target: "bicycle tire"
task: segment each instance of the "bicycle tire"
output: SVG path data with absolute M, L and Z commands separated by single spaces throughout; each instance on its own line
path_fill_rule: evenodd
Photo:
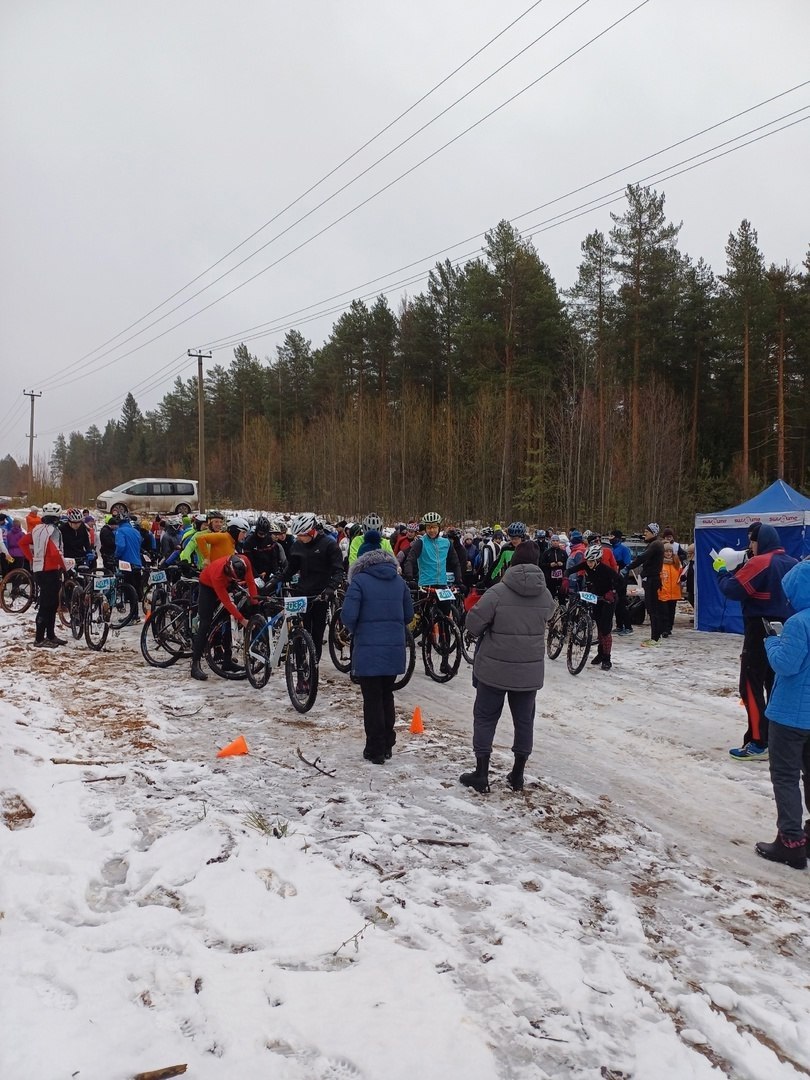
M 4 611 L 13 614 L 22 614 L 30 608 L 36 596 L 36 584 L 33 575 L 27 570 L 23 568 L 17 568 L 9 571 L 0 582 L 0 604 Z
M 557 659 L 562 651 L 566 635 L 566 614 L 563 608 L 558 607 L 548 621 L 546 637 L 546 651 L 549 659 L 553 660 Z
M 77 581 L 72 578 L 67 578 L 60 587 L 59 596 L 58 617 L 62 626 L 67 629 L 71 627 L 70 616 L 70 606 L 73 593 L 76 589 L 83 590 L 83 586 Z
M 317 696 L 319 676 L 318 665 L 314 643 L 309 633 L 299 626 L 292 631 L 287 647 L 285 663 L 285 678 L 289 697 L 293 706 L 298 712 L 305 713 L 314 705 Z
M 167 648 L 168 637 L 164 637 L 167 620 L 171 620 L 171 613 L 166 611 L 166 604 L 162 607 L 146 617 L 140 635 L 140 647 L 142 655 L 148 664 L 156 668 L 164 669 L 170 667 L 180 658 L 181 653 L 172 649 Z
M 74 640 L 80 640 L 84 633 L 84 629 L 86 602 L 87 595 L 83 589 L 79 588 L 74 588 L 71 593 L 69 609 L 70 613 L 70 630 Z
M 435 681 L 441 683 L 449 682 L 458 672 L 462 658 L 461 637 L 458 628 L 453 620 L 439 611 L 424 627 L 422 637 L 422 655 L 426 674 Z
M 114 630 L 120 630 L 129 625 L 139 617 L 140 607 L 136 591 L 131 584 L 123 582 L 117 582 L 112 594 L 112 601 L 110 605 L 110 627 Z
M 100 651 L 106 642 L 110 630 L 109 617 L 109 606 L 105 595 L 95 592 L 91 597 L 84 617 L 84 634 L 86 643 L 91 650 Z
M 577 675 L 582 671 L 587 661 L 593 638 L 593 619 L 587 611 L 581 610 L 575 613 L 571 620 L 568 638 L 567 665 L 570 674 Z
M 243 663 L 241 667 L 233 657 L 232 636 L 230 618 L 216 620 L 209 631 L 205 645 L 205 658 L 212 671 L 220 677 L 230 681 L 242 680 L 247 678 L 247 670 Z
M 401 689 L 407 685 L 411 678 L 415 669 L 416 657 L 416 649 L 413 635 L 406 626 L 406 669 L 404 673 L 397 676 L 393 684 L 392 689 L 396 691 Z
M 340 608 L 334 614 L 329 624 L 328 641 L 329 654 L 335 667 L 342 673 L 348 673 L 351 669 L 351 635 L 342 622 Z
M 271 674 L 271 666 L 270 661 L 273 644 L 268 620 L 262 614 L 256 614 L 251 617 L 245 630 L 245 651 L 246 671 L 248 680 L 255 689 L 261 689 L 266 686 Z
M 192 656 L 193 635 L 190 622 L 190 607 L 174 603 L 169 603 L 153 611 L 148 621 L 153 624 L 152 634 L 159 637 L 159 644 L 160 648 L 178 659 Z

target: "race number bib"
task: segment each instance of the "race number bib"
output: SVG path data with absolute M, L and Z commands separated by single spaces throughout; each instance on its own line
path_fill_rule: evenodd
M 551 571 L 551 579 L 561 579 L 563 576 L 563 572 L 562 568 L 558 568 Z

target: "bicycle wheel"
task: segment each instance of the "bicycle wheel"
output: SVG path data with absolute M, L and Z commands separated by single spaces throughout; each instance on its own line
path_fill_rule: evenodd
M 71 606 L 71 602 L 74 591 L 83 591 L 83 586 L 79 582 L 72 578 L 67 578 L 60 587 L 59 598 L 58 615 L 61 625 L 66 628 L 71 628 L 71 617 L 70 612 Z
M 247 678 L 247 671 L 244 665 L 239 663 L 233 656 L 233 642 L 230 619 L 218 619 L 212 626 L 207 638 L 205 650 L 206 661 L 217 676 L 229 680 L 241 680 Z
M 172 632 L 172 613 L 166 611 L 165 605 L 147 617 L 144 622 L 140 636 L 140 647 L 142 655 L 149 665 L 158 668 L 167 668 L 175 663 L 182 653 L 176 647 L 177 641 Z
M 33 576 L 26 570 L 22 568 L 10 570 L 0 581 L 0 605 L 7 613 L 23 613 L 29 609 L 35 598 L 35 584 Z
M 593 637 L 593 621 L 589 613 L 585 610 L 580 610 L 575 613 L 570 623 L 569 640 L 567 654 L 567 665 L 569 672 L 573 675 L 579 674 L 585 666 L 591 646 Z
M 86 604 L 86 595 L 83 589 L 77 588 L 72 590 L 70 600 L 70 628 L 73 639 L 78 640 L 83 636 Z
M 285 676 L 288 693 L 292 704 L 297 711 L 304 713 L 312 707 L 317 697 L 319 673 L 314 643 L 309 633 L 301 627 L 297 627 L 290 636 L 285 663 Z
M 559 657 L 564 644 L 566 633 L 565 609 L 558 607 L 552 615 L 547 624 L 546 649 L 548 657 L 553 660 Z
M 422 653 L 426 674 L 435 681 L 442 683 L 450 681 L 458 672 L 462 658 L 461 637 L 458 628 L 450 618 L 438 611 L 424 628 L 422 640 Z
M 349 673 L 351 666 L 351 635 L 342 622 L 340 608 L 333 615 L 329 625 L 328 644 L 330 656 L 335 667 L 343 673 Z
M 413 636 L 410 631 L 406 627 L 406 668 L 405 672 L 397 677 L 392 687 L 394 691 L 401 689 L 408 684 L 414 672 L 416 659 L 416 650 Z
M 246 656 L 246 671 L 249 682 L 255 689 L 262 689 L 267 683 L 271 673 L 270 659 L 272 651 L 272 640 L 270 630 L 270 625 L 265 617 L 260 614 L 256 614 L 251 617 L 245 630 Z
M 171 655 L 177 659 L 191 656 L 193 640 L 189 607 L 171 603 L 155 609 L 149 618 L 147 625 L 151 623 L 151 634 L 157 648 L 161 651 Z
M 110 613 L 109 605 L 106 596 L 101 593 L 94 593 L 91 597 L 85 613 L 84 624 L 84 632 L 85 640 L 89 648 L 98 651 L 102 649 L 107 639 L 110 627 L 109 621 Z
M 110 627 L 114 630 L 120 630 L 139 617 L 139 601 L 134 587 L 128 583 L 117 582 L 112 597 L 110 616 Z

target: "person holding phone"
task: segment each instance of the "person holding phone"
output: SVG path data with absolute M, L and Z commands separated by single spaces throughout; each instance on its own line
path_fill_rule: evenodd
M 754 848 L 761 857 L 799 869 L 805 869 L 810 835 L 810 817 L 802 824 L 802 786 L 805 808 L 810 816 L 810 560 L 806 559 L 790 569 L 781 582 L 784 593 L 795 612 L 785 623 L 780 634 L 772 622 L 764 644 L 769 664 L 776 675 L 773 690 L 766 709 L 769 722 L 769 765 L 777 812 L 777 836 L 773 843 L 758 842 Z

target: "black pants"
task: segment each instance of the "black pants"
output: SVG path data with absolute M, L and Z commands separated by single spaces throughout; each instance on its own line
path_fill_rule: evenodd
M 651 640 L 656 641 L 661 638 L 661 625 L 660 602 L 658 598 L 658 593 L 660 586 L 660 575 L 652 579 L 645 579 L 643 583 L 645 605 L 650 621 Z
M 627 608 L 627 581 L 621 577 L 619 586 L 617 590 L 617 597 L 615 610 L 616 630 L 628 629 L 632 629 L 632 624 L 630 620 Z
M 677 607 L 678 600 L 667 600 L 663 601 L 659 600 L 660 622 L 662 633 L 666 635 L 671 635 L 674 627 L 674 623 Z
M 122 571 L 122 580 L 126 583 L 132 585 L 134 589 L 139 602 L 143 599 L 142 591 L 143 587 L 142 582 L 142 572 L 140 567 L 133 566 L 131 570 L 127 571 Z
M 206 641 L 219 600 L 214 590 L 208 586 L 200 584 L 198 598 L 198 624 L 194 636 L 192 648 L 192 663 L 201 661 Z
M 38 606 L 35 623 L 35 641 L 41 641 L 46 638 L 51 639 L 55 637 L 55 622 L 58 609 L 61 580 L 60 571 L 56 570 L 39 571 L 35 575 L 38 587 Z
M 610 659 L 612 647 L 612 628 L 615 603 L 601 598 L 597 602 L 594 618 L 597 630 L 598 648 L 598 654 L 604 659 Z
M 804 836 L 802 821 L 802 794 L 800 778 L 803 782 L 805 807 L 810 814 L 810 728 L 798 729 L 773 721 L 770 730 L 769 765 L 777 812 L 777 826 L 780 836 L 789 841 L 800 841 Z
M 328 603 L 323 600 L 317 599 L 308 604 L 307 610 L 302 617 L 303 624 L 310 634 L 314 643 L 317 661 L 320 662 L 328 611 Z
M 740 659 L 740 672 L 739 693 L 747 713 L 748 724 L 743 743 L 753 742 L 760 747 L 768 747 L 768 720 L 765 714 L 766 704 L 772 690 L 775 676 L 768 662 L 764 644 L 765 630 L 760 617 L 744 618 L 744 633 L 743 648 Z
M 365 749 L 369 757 L 382 756 L 394 745 L 396 739 L 394 730 L 395 722 L 395 713 L 393 687 L 396 678 L 394 674 L 383 676 L 357 676 L 363 696 L 363 716 L 366 739 Z

